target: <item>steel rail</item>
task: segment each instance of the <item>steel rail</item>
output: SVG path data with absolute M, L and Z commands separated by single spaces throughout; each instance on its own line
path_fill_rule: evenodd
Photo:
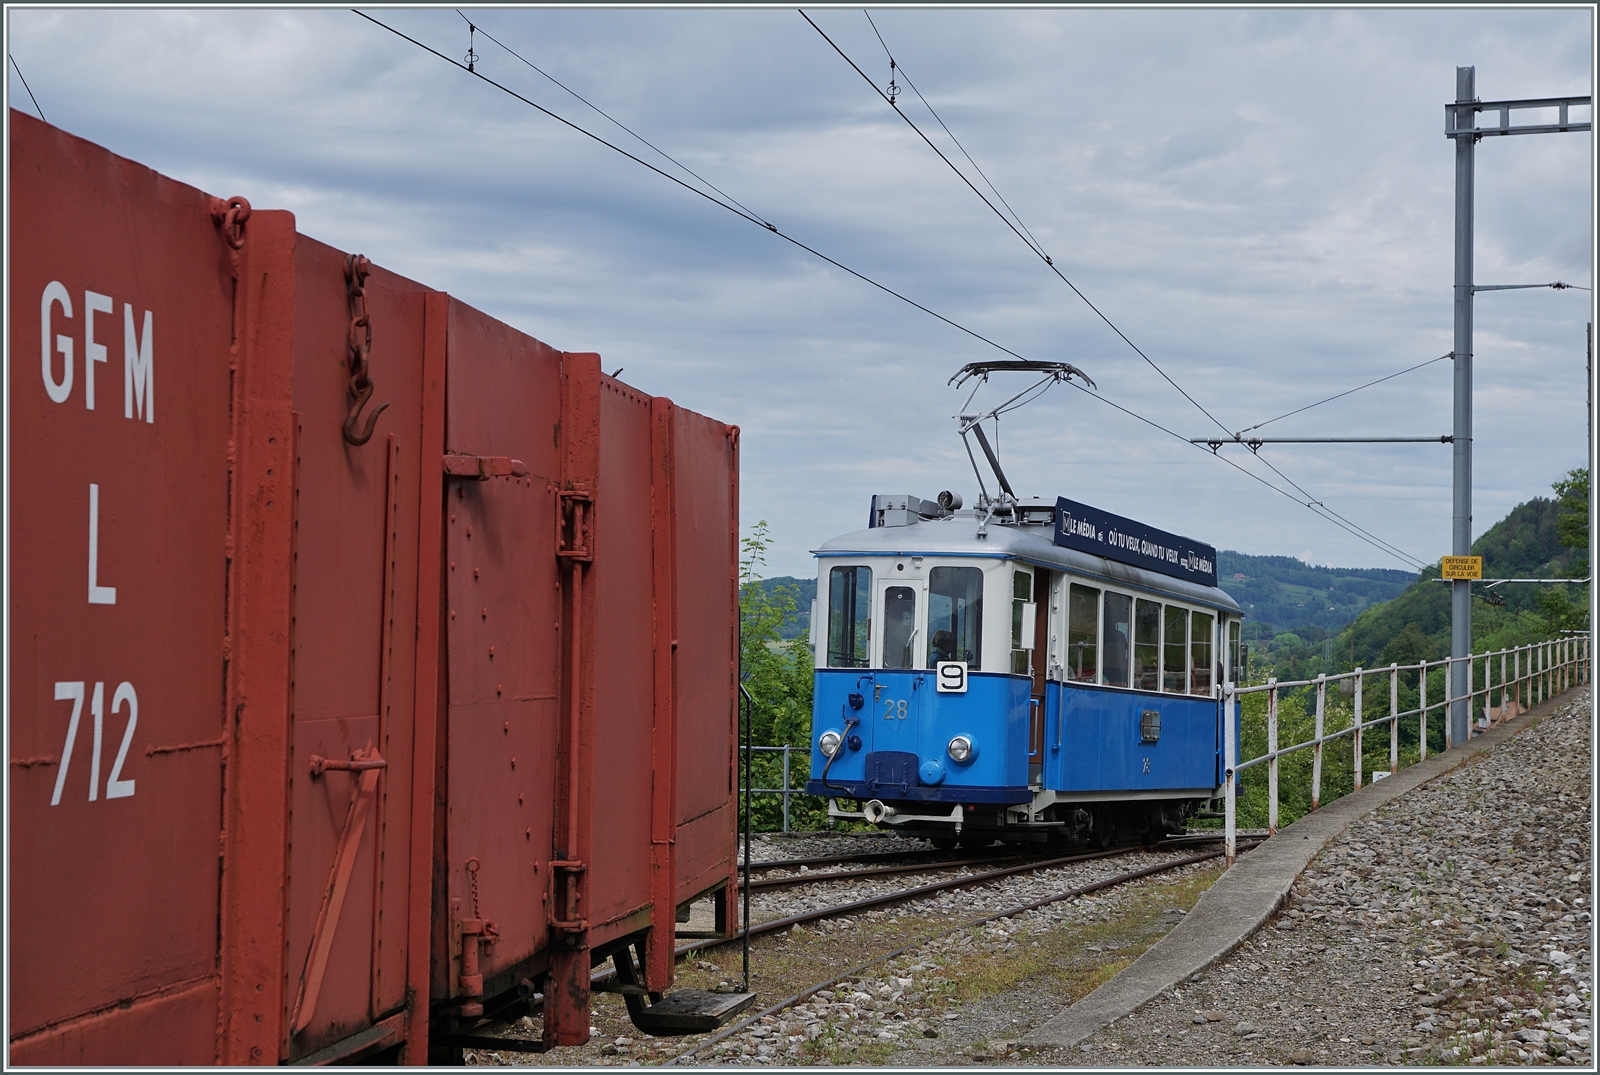
M 1219 842 L 1222 835 L 1193 834 L 1148 847 L 1134 846 L 1034 862 L 895 892 L 758 924 L 749 929 L 749 936 L 756 936 L 824 918 L 837 917 L 935 892 L 980 883 L 1031 870 L 1173 847 L 1176 842 Z M 507 1022 L 508 1013 L 514 1018 L 543 1009 L 543 995 L 535 992 L 525 1000 L 514 1001 L 501 1011 L 451 1035 L 451 1042 L 464 1048 L 513 1052 L 545 1052 L 540 1039 L 502 1038 L 472 1032 Z M 1224 855 L 1224 850 L 1217 850 L 1119 875 L 1011 909 L 967 925 L 935 933 L 907 947 L 915 947 L 945 933 L 974 926 L 1152 874 Z M 737 930 L 724 937 L 697 941 L 674 948 L 674 961 L 692 953 L 744 940 L 746 931 Z M 615 968 L 609 966 L 591 973 L 591 983 L 605 982 L 615 976 Z M 1239 851 L 1249 851 L 1259 841 L 1240 844 Z M 909 949 L 902 949 L 874 961 L 883 961 Z M 770 1009 L 753 1018 L 759 1018 L 777 1009 Z M 828 982 L 813 988 L 825 988 Z
M 804 1001 L 823 989 L 849 978 L 855 977 L 872 967 L 890 960 L 939 938 L 959 931 L 975 929 L 994 921 L 1035 910 L 1053 903 L 1078 897 L 1170 870 L 1224 856 L 1225 850 L 1216 850 L 1121 874 L 1014 907 L 961 925 L 930 933 L 911 943 L 870 960 L 780 1001 L 734 1025 L 723 1030 L 666 1061 L 660 1066 L 674 1066 L 681 1060 L 692 1058 L 703 1049 L 716 1044 L 763 1019 Z M 1239 847 L 1239 851 L 1247 851 L 1258 845 L 1259 841 Z
M 1018 851 L 1012 850 L 987 856 L 893 866 L 870 867 L 856 870 L 824 871 L 750 881 L 750 889 L 774 889 L 794 887 L 815 883 L 863 879 L 900 873 L 929 872 L 975 865 L 992 864 L 1014 859 L 1037 860 L 1037 855 L 1026 850 Z M 1207 833 L 1191 833 L 1165 839 L 1156 847 L 1171 848 L 1220 839 Z M 792 860 L 797 864 L 801 862 L 817 861 L 830 863 L 837 862 L 861 861 L 857 858 L 815 860 Z M 884 855 L 921 855 L 929 852 L 895 852 Z M 752 869 L 760 867 L 760 863 L 752 863 Z
M 941 881 L 788 916 L 753 925 L 749 929 L 749 936 L 755 936 L 780 931 L 796 925 L 827 918 L 839 917 L 948 890 L 980 884 L 1021 873 L 1105 858 L 1120 857 L 1142 851 L 1156 851 L 1164 849 L 1159 843 L 1150 847 L 1132 846 L 1035 861 Z M 679 947 L 676 951 L 680 955 L 716 947 L 742 939 L 743 932 L 739 931 L 722 938 L 710 938 Z
M 751 863 L 751 871 L 841 864 L 846 863 L 866 863 L 879 862 L 883 863 L 906 862 L 915 858 L 948 854 L 950 852 L 935 848 L 918 850 L 883 852 L 869 852 L 855 855 L 825 856 L 779 860 L 755 861 Z

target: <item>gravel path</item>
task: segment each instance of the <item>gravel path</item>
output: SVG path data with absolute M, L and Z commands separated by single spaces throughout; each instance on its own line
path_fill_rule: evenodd
M 1567 703 L 1507 742 L 1358 821 L 1323 851 L 1296 883 L 1281 915 L 1221 964 L 1069 1050 L 1039 1050 L 1028 1063 L 1159 1066 L 1438 1064 L 1558 1064 L 1592 1068 L 1592 739 L 1589 701 Z

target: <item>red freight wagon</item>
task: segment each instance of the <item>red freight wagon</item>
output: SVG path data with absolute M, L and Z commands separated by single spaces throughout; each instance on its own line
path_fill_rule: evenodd
M 546 1045 L 587 1040 L 591 966 L 608 957 L 658 995 L 671 981 L 675 910 L 711 893 L 726 925 L 734 896 L 738 431 L 601 375 L 598 355 L 559 352 L 451 298 L 296 233 L 292 215 L 219 201 L 15 111 L 11 112 L 10 946 L 9 1057 L 11 1064 L 176 1064 L 451 1058 L 476 1025 L 526 1011 L 529 994 L 543 992 Z

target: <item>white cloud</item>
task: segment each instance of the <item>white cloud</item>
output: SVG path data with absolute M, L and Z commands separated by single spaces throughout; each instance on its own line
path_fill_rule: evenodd
M 189 183 L 295 211 L 302 231 L 451 293 L 565 350 L 596 350 L 629 381 L 743 428 L 743 511 L 773 523 L 775 573 L 809 573 L 808 548 L 862 523 L 870 493 L 974 489 L 949 417 L 960 400 L 943 382 L 958 366 L 994 352 L 691 195 L 343 10 L 11 10 L 8 43 L 52 122 Z M 1475 63 L 1483 99 L 1590 92 L 1594 32 L 1589 10 L 888 10 L 874 14 L 898 59 L 1076 285 L 1228 427 L 1239 428 L 1451 349 L 1452 156 L 1441 126 L 1457 63 Z M 1189 438 L 1214 429 L 1038 262 L 792 10 L 487 10 L 470 12 L 487 30 L 795 236 L 1026 355 L 1075 361 L 1116 401 Z M 1075 392 L 1057 391 L 1004 423 L 1005 462 L 1019 490 L 1065 494 L 1227 547 L 1338 564 L 1394 566 L 1383 554 L 1213 459 Z M 1529 291 L 1479 296 L 1476 347 L 1476 530 L 1584 459 L 1583 345 L 1591 292 Z M 1478 150 L 1477 273 L 1481 282 L 1593 281 L 1592 138 L 1565 135 L 1485 140 Z M 1271 449 L 1270 460 L 1341 514 L 1428 561 L 1448 549 L 1450 448 L 1370 445 Z M 1450 431 L 1450 367 L 1443 363 L 1271 427 L 1279 435 L 1434 435 Z M 480 70 L 656 162 L 654 156 L 479 36 Z M 874 78 L 887 82 L 887 60 L 859 11 L 810 13 Z M 466 26 L 451 9 L 373 12 L 452 56 L 466 52 Z M 1237 448 L 1233 461 L 1283 484 Z M 12 106 L 30 107 L 11 73 Z

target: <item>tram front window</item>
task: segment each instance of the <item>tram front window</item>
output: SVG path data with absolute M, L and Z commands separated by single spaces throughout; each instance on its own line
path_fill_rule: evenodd
M 1132 598 L 1128 595 L 1107 591 L 1104 598 L 1103 651 L 1103 684 L 1122 687 L 1129 687 Z
M 1097 669 L 1097 621 L 1100 590 L 1073 583 L 1069 592 L 1067 647 L 1067 676 L 1074 682 L 1095 682 Z
M 884 604 L 883 654 L 883 667 L 887 669 L 909 669 L 914 667 L 915 615 L 916 596 L 913 588 L 905 586 L 892 586 L 885 589 Z
M 871 586 L 871 568 L 864 566 L 833 567 L 829 574 L 829 612 L 827 646 L 827 667 L 864 667 L 868 665 L 869 613 Z
M 980 669 L 983 574 L 979 568 L 955 567 L 935 567 L 930 571 L 928 624 L 929 636 L 928 666 L 932 667 L 941 661 L 965 661 L 970 671 Z
M 1152 601 L 1136 600 L 1135 605 L 1134 640 L 1134 688 L 1156 692 L 1160 688 L 1160 659 L 1161 603 Z

